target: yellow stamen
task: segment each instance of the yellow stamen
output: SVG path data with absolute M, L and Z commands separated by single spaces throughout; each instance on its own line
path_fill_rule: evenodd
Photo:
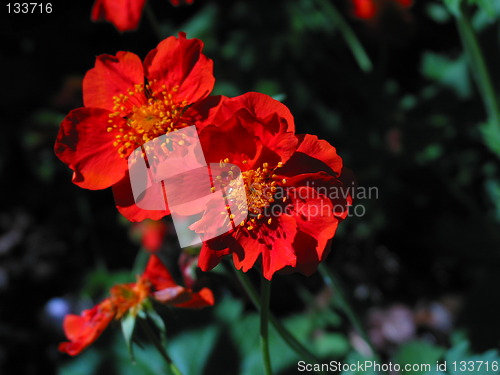
M 113 97 L 114 104 L 113 111 L 109 116 L 108 122 L 114 126 L 106 128 L 108 132 L 116 131 L 120 133 L 124 133 L 123 142 L 120 138 L 122 134 L 116 134 L 116 141 L 112 144 L 117 148 L 121 157 L 125 157 L 129 155 L 131 151 L 151 140 L 174 130 L 183 128 L 192 124 L 192 119 L 183 112 L 189 103 L 178 98 L 170 92 L 169 93 L 163 85 L 160 90 L 155 80 L 145 85 L 143 84 L 137 84 L 132 88 L 126 91 L 128 95 L 120 94 Z M 125 121 L 116 124 L 114 120 L 115 117 L 121 117 Z M 170 90 L 176 94 L 178 87 L 175 87 Z M 178 144 L 182 145 L 184 141 L 180 140 Z

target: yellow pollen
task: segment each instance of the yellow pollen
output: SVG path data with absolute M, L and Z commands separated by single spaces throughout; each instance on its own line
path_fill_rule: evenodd
M 137 84 L 126 91 L 128 95 L 120 94 L 113 97 L 114 104 L 113 111 L 109 116 L 108 124 L 112 125 L 106 128 L 107 132 L 117 131 L 116 139 L 113 143 L 121 157 L 126 157 L 136 148 L 153 139 L 172 131 L 192 125 L 193 120 L 183 112 L 189 103 L 171 94 L 177 92 L 177 86 L 168 91 L 164 84 L 159 90 L 156 80 L 146 84 Z M 120 118 L 125 121 L 116 121 L 116 118 Z
M 248 230 L 252 230 L 258 225 L 257 221 L 266 220 L 262 222 L 269 224 L 272 222 L 265 212 L 266 207 L 270 206 L 275 200 L 274 196 L 284 180 L 279 180 L 274 172 L 278 166 L 270 166 L 269 163 L 264 163 L 259 167 L 240 172 L 243 180 L 243 184 L 239 184 L 239 179 L 233 179 L 234 173 L 228 170 L 226 177 L 216 176 L 216 179 L 226 186 L 229 193 L 227 199 L 233 202 L 242 214 L 250 214 L 249 218 L 238 224 Z M 220 166 L 223 167 L 230 162 L 228 158 L 220 160 Z M 234 219 L 234 215 L 230 214 L 230 219 Z M 280 200 L 285 201 L 285 199 L 280 197 Z M 246 164 L 246 160 L 241 163 Z M 248 211 L 244 210 L 247 206 Z

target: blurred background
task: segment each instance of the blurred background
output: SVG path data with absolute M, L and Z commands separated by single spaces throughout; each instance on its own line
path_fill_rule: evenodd
M 454 17 L 441 0 L 392 0 L 374 0 L 376 13 L 363 13 L 353 0 L 195 0 L 192 6 L 173 7 L 167 0 L 148 0 L 164 37 L 184 32 L 205 42 L 205 53 L 214 60 L 215 94 L 234 96 L 250 91 L 265 92 L 286 104 L 295 116 L 298 133 L 313 133 L 333 144 L 362 187 L 375 187 L 378 194 L 356 200 L 357 210 L 341 224 L 326 262 L 342 281 L 347 299 L 351 302 L 381 358 L 402 363 L 434 363 L 438 360 L 500 360 L 497 351 L 500 335 L 500 162 L 492 147 L 494 137 L 482 131 L 488 117 L 467 62 Z M 135 280 L 133 265 L 139 251 L 144 253 L 145 239 L 160 236 L 162 258 L 180 275 L 178 242 L 166 219 L 163 229 L 128 224 L 116 211 L 111 191 L 88 191 L 71 184 L 71 171 L 54 156 L 53 147 L 61 120 L 72 109 L 82 105 L 81 81 L 99 54 L 129 50 L 143 57 L 158 44 L 158 37 L 145 15 L 137 31 L 120 33 L 110 24 L 90 22 L 91 1 L 53 2 L 52 14 L 8 14 L 2 2 L 0 29 L 1 105 L 0 167 L 1 181 L 0 230 L 0 374 L 158 374 L 164 371 L 160 355 L 146 343 L 136 350 L 136 362 L 132 365 L 117 323 L 76 359 L 57 352 L 57 344 L 64 340 L 61 324 L 65 313 L 78 313 L 102 300 L 112 284 Z M 217 306 L 200 311 L 161 310 L 167 327 L 169 352 L 184 374 L 258 374 L 262 372 L 257 332 L 258 316 L 238 283 L 222 269 L 198 276 L 216 291 Z M 308 278 L 300 275 L 278 276 L 273 280 L 271 307 L 297 337 L 326 362 L 334 359 L 348 363 L 373 356 L 336 302 L 337 291 L 329 286 L 318 273 Z M 478 0 L 469 7 L 470 18 L 481 45 L 496 88 L 500 79 L 500 1 Z M 277 374 L 296 374 L 298 357 L 271 331 L 272 361 Z

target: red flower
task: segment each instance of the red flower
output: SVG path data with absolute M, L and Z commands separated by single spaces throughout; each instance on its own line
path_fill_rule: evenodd
M 81 187 L 94 190 L 112 187 L 116 204 L 120 212 L 131 221 L 140 221 L 146 218 L 157 219 L 169 214 L 168 208 L 162 211 L 143 210 L 135 205 L 129 179 L 127 158 L 133 150 L 154 138 L 189 125 L 201 125 L 207 104 L 213 100 L 203 100 L 211 91 L 215 81 L 212 72 L 213 62 L 202 54 L 203 43 L 197 39 L 186 39 L 185 33 L 179 33 L 179 38 L 169 37 L 148 54 L 143 63 L 135 54 L 128 52 L 118 52 L 116 56 L 102 55 L 98 57 L 94 68 L 88 71 L 83 81 L 83 91 L 84 107 L 71 111 L 62 122 L 55 146 L 55 154 L 73 170 L 73 182 Z
M 152 255 L 145 270 L 136 283 L 116 285 L 110 291 L 111 296 L 91 309 L 83 311 L 81 315 L 67 315 L 63 323 L 65 334 L 69 341 L 59 344 L 59 350 L 71 355 L 77 355 L 96 340 L 113 319 L 121 319 L 127 312 L 135 316 L 141 310 L 145 301 L 150 297 L 174 307 L 189 308 L 201 308 L 215 304 L 213 294 L 207 287 L 196 292 L 178 285 L 161 262 L 158 257 Z
M 413 0 L 352 0 L 353 10 L 354 16 L 360 19 L 369 21 L 370 20 L 375 20 L 385 11 L 390 8 L 400 10 L 411 7 L 413 3 Z
M 179 6 L 182 2 L 183 3 L 191 5 L 192 4 L 194 0 L 170 0 L 171 4 L 175 6 Z
M 132 236 L 138 235 L 141 241 L 143 247 L 147 250 L 151 252 L 159 251 L 163 243 L 163 240 L 167 232 L 168 228 L 165 222 L 160 220 L 159 221 L 155 221 L 147 219 L 142 222 L 138 223 L 134 223 L 132 227 Z
M 63 326 L 66 336 L 70 341 L 59 344 L 59 350 L 70 355 L 77 355 L 88 346 L 94 342 L 100 335 L 113 319 L 115 315 L 110 299 L 106 299 L 98 305 L 88 310 L 84 310 L 81 316 L 75 315 L 67 315 L 64 320 Z
M 200 133 L 200 140 L 204 148 L 207 162 L 224 164 L 230 163 L 239 167 L 242 172 L 244 187 L 233 186 L 231 180 L 225 185 L 224 178 L 220 179 L 223 188 L 230 193 L 226 197 L 236 205 L 246 203 L 248 207 L 248 218 L 237 225 L 236 229 L 214 239 L 204 242 L 200 255 L 199 264 L 202 270 L 209 270 L 219 263 L 221 256 L 232 254 L 235 267 L 246 272 L 258 262 L 261 266 L 263 275 L 270 280 L 275 272 L 286 267 L 291 267 L 305 274 L 311 274 L 326 255 L 325 248 L 328 240 L 334 236 L 339 221 L 346 217 L 351 198 L 348 190 L 341 191 L 342 185 L 339 179 L 342 171 L 342 160 L 330 144 L 312 135 L 294 135 L 294 118 L 284 105 L 263 94 L 249 93 L 232 99 L 224 99 L 210 126 L 205 127 Z M 220 215 L 214 207 L 219 205 L 209 202 L 202 218 L 190 227 L 198 233 L 214 233 L 214 226 L 232 228 L 227 215 Z
M 142 13 L 146 0 L 96 0 L 92 8 L 91 17 L 92 21 L 107 21 L 113 24 L 121 32 L 138 29 L 137 28 L 141 19 Z M 177 6 L 181 3 L 179 0 L 171 0 L 172 5 Z M 192 4 L 193 0 L 185 0 L 185 4 Z

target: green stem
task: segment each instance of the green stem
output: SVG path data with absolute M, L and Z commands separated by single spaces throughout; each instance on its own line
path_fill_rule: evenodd
M 266 375 L 272 375 L 271 361 L 270 357 L 269 346 L 269 340 L 268 329 L 269 315 L 270 293 L 270 281 L 261 276 L 261 298 L 260 321 L 260 335 L 261 347 L 265 372 Z
M 319 359 L 306 348 L 293 336 L 289 332 L 283 325 L 280 320 L 270 313 L 269 316 L 269 320 L 278 333 L 289 346 L 293 350 L 301 357 L 311 363 L 321 363 Z M 245 273 L 234 269 L 236 275 L 241 284 L 252 302 L 259 312 L 261 309 L 259 298 L 255 289 L 248 278 Z
M 143 273 L 145 269 L 150 256 L 150 252 L 143 247 L 141 247 L 138 252 L 134 261 L 133 267 L 132 268 L 132 272 L 133 276 L 139 275 Z
M 322 8 L 323 13 L 330 17 L 338 28 L 345 40 L 361 70 L 366 73 L 372 71 L 373 65 L 367 53 L 354 32 L 343 16 L 333 4 L 334 2 L 327 0 L 317 0 L 318 5 Z
M 360 320 L 354 311 L 351 307 L 346 297 L 340 282 L 332 270 L 323 263 L 319 265 L 319 271 L 324 279 L 325 283 L 335 290 L 335 301 L 337 304 L 338 308 L 342 310 L 354 328 L 370 348 L 374 356 L 378 356 L 374 348 L 369 339 L 368 335 L 362 325 Z
M 459 14 L 457 16 L 457 25 L 464 49 L 469 61 L 470 68 L 480 91 L 482 98 L 490 123 L 492 122 L 500 129 L 500 113 L 498 105 L 498 101 L 496 95 L 488 69 L 476 35 L 471 24 L 466 7 L 463 1 Z
M 152 342 L 166 362 L 170 370 L 173 375 L 182 375 L 182 372 L 179 370 L 170 357 L 159 339 L 159 338 L 151 328 L 150 323 L 143 319 L 138 319 L 140 322 L 143 329 L 145 333 Z
M 161 28 L 152 8 L 148 2 L 147 1 L 144 7 L 144 11 L 148 19 L 155 34 L 159 40 L 161 42 L 164 38 L 162 31 L 161 33 Z

